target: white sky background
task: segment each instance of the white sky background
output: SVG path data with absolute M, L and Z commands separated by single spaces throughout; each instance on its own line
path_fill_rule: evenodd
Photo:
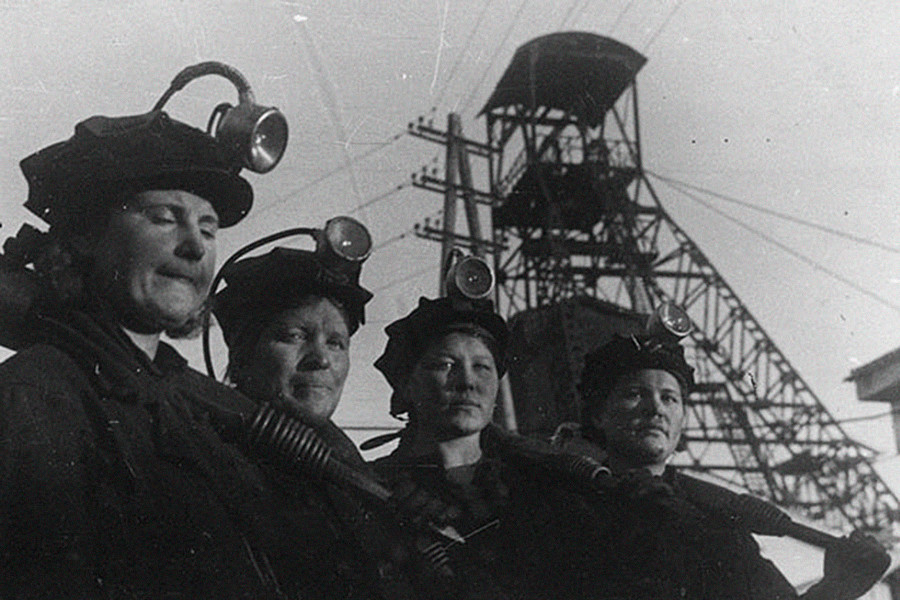
M 435 295 L 437 245 L 402 233 L 441 207 L 441 196 L 409 187 L 389 194 L 412 174 L 442 152 L 439 146 L 401 134 L 408 122 L 436 107 L 435 123 L 443 128 L 448 110 L 460 110 L 467 135 L 483 139 L 484 121 L 475 118 L 518 46 L 537 36 L 559 30 L 584 30 L 614 37 L 648 56 L 638 80 L 644 165 L 650 171 L 885 244 L 900 246 L 900 41 L 900 5 L 893 0 L 847 1 L 500 0 L 234 1 L 0 1 L 0 235 L 12 235 L 23 221 L 36 222 L 21 206 L 27 190 L 17 162 L 31 152 L 72 135 L 74 123 L 94 114 L 119 115 L 147 112 L 183 66 L 214 59 L 237 67 L 249 80 L 260 103 L 278 106 L 287 116 L 292 132 L 286 157 L 274 172 L 263 176 L 247 173 L 256 191 L 255 208 L 244 222 L 220 234 L 220 262 L 250 240 L 289 226 L 320 226 L 328 217 L 349 213 L 368 225 L 379 248 L 365 265 L 362 282 L 377 295 L 367 308 L 368 324 L 353 339 L 353 365 L 337 420 L 344 425 L 394 425 L 387 414 L 389 389 L 371 365 L 384 346 L 383 326 L 414 308 L 419 295 Z M 660 182 L 653 181 L 664 205 L 706 254 L 837 419 L 885 412 L 887 406 L 856 403 L 853 386 L 842 381 L 852 368 L 900 345 L 900 256 L 704 196 L 707 202 L 883 299 L 877 301 L 793 257 Z M 216 103 L 237 100 L 232 84 L 216 76 L 195 81 L 167 103 L 171 115 L 202 128 Z M 888 418 L 847 424 L 851 435 L 889 455 L 895 454 Z M 195 366 L 202 369 L 199 341 L 178 344 Z M 217 370 L 224 370 L 225 358 L 217 344 Z

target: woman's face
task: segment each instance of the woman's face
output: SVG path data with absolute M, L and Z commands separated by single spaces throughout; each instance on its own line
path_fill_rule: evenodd
M 686 413 L 681 385 L 676 377 L 667 371 L 658 369 L 642 369 L 620 377 L 593 423 L 604 433 L 610 458 L 629 468 L 648 467 L 660 471 L 676 450 L 685 423 Z
M 247 369 L 247 375 L 238 381 L 241 391 L 265 400 L 287 403 L 313 421 L 327 421 L 337 408 L 349 368 L 349 351 L 350 337 L 346 320 L 340 309 L 327 298 L 311 296 L 300 306 L 277 313 L 265 323 Z
M 499 381 L 497 369 L 493 356 L 484 342 L 477 337 L 467 333 L 451 332 L 433 341 L 416 364 L 405 391 L 415 414 L 416 426 L 421 430 L 430 432 L 439 439 L 449 439 L 474 434 L 485 428 L 491 420 L 498 391 Z
M 94 260 L 94 283 L 120 312 L 119 317 L 126 326 L 136 331 L 151 333 L 179 327 L 197 314 L 206 298 L 214 271 L 218 218 L 211 204 L 203 198 L 182 190 L 148 190 L 137 194 L 123 206 L 113 211 L 106 229 L 93 242 L 90 252 Z

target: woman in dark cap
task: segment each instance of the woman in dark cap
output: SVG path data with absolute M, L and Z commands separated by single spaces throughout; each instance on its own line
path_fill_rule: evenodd
M 350 439 L 332 421 L 348 373 L 350 338 L 365 321 L 364 307 L 373 295 L 359 284 L 362 262 L 337 259 L 322 248 L 310 251 L 278 247 L 265 255 L 241 260 L 224 268 L 222 274 L 227 287 L 215 296 L 214 311 L 229 349 L 228 379 L 240 391 L 256 401 L 280 407 L 314 430 L 340 462 L 374 479 L 375 475 Z M 415 590 L 406 585 L 407 578 L 430 581 L 434 567 L 416 547 L 418 529 L 401 528 L 395 503 L 372 503 L 361 497 L 351 486 L 304 477 L 281 479 L 295 496 L 302 497 L 309 512 L 334 533 L 305 542 L 298 552 L 331 569 L 351 585 L 377 595 L 372 582 L 378 582 L 388 596 L 416 598 L 427 597 L 425 586 Z M 330 588 L 311 578 L 306 591 L 312 597 L 345 597 L 338 589 Z M 424 525 L 431 515 L 407 512 L 403 518 L 417 517 Z M 423 540 L 433 536 L 423 531 Z
M 489 301 L 448 298 L 433 300 L 422 298 L 413 313 L 385 328 L 389 338 L 384 354 L 374 363 L 392 385 L 391 414 L 409 416 L 396 451 L 374 462 L 375 469 L 391 484 L 400 498 L 453 525 L 465 539 L 465 543 L 450 543 L 442 547 L 448 575 L 432 591 L 435 597 L 484 598 L 582 598 L 589 587 L 591 557 L 601 549 L 593 541 L 590 510 L 582 497 L 568 489 L 552 470 L 542 469 L 534 457 L 550 451 L 537 441 L 532 442 L 504 432 L 491 423 L 500 379 L 505 371 L 505 354 L 508 332 L 505 321 L 494 312 Z
M 378 598 L 328 563 L 329 555 L 311 555 L 314 540 L 334 538 L 332 524 L 310 513 L 304 499 L 274 482 L 272 473 L 250 454 L 243 426 L 257 407 L 251 400 L 188 367 L 186 360 L 160 338 L 163 332 L 178 336 L 198 330 L 214 272 L 217 230 L 235 225 L 251 207 L 252 189 L 214 137 L 156 111 L 133 117 L 94 117 L 77 125 L 74 136 L 21 161 L 30 188 L 26 206 L 50 226 L 45 234 L 28 227 L 5 244 L 0 271 L 3 343 L 20 350 L 0 367 L 0 598 Z
M 325 253 L 278 247 L 263 256 L 243 259 L 227 267 L 222 274 L 227 287 L 216 295 L 214 313 L 221 327 L 229 352 L 228 377 L 237 389 L 254 399 L 287 408 L 311 425 L 347 459 L 362 467 L 364 463 L 352 442 L 330 420 L 338 405 L 350 365 L 349 353 L 351 338 L 365 319 L 364 307 L 373 295 L 358 284 L 362 263 L 328 258 Z
M 604 493 L 592 496 L 595 508 L 606 520 L 599 529 L 608 550 L 595 565 L 607 598 L 687 598 L 782 599 L 799 597 L 791 585 L 771 562 L 760 556 L 759 547 L 739 517 L 710 500 L 722 497 L 715 487 L 686 477 L 667 464 L 678 448 L 686 419 L 686 400 L 694 385 L 693 370 L 686 361 L 683 348 L 675 340 L 649 335 L 618 336 L 586 356 L 581 388 L 584 403 L 582 425 L 586 439 L 604 450 L 612 476 L 604 482 Z M 833 544 L 826 552 L 824 578 L 805 593 L 802 598 L 857 598 L 874 584 L 889 564 L 886 553 L 873 541 L 858 532 Z

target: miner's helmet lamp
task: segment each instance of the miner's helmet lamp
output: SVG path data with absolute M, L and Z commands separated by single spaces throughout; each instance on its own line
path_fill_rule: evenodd
M 676 343 L 683 338 L 689 335 L 693 329 L 693 325 L 686 311 L 675 303 L 667 300 L 660 303 L 650 316 L 646 326 L 646 331 L 649 336 Z
M 449 258 L 450 264 L 446 272 L 445 279 L 446 292 L 449 297 L 462 297 L 472 300 L 479 300 L 489 298 L 494 286 L 494 274 L 487 262 L 482 258 L 475 256 L 463 256 L 460 251 L 454 249 Z
M 317 247 L 317 252 L 333 260 L 340 260 L 352 263 L 360 263 L 368 258 L 372 250 L 372 239 L 366 227 L 351 217 L 345 216 L 338 216 L 327 221 L 324 228 L 316 235 Z
M 256 240 L 240 249 L 227 259 L 213 280 L 210 293 L 214 300 L 213 311 L 222 329 L 226 344 L 231 346 L 253 312 L 279 310 L 290 307 L 298 299 L 309 293 L 320 295 L 338 300 L 348 313 L 351 334 L 365 321 L 364 306 L 372 297 L 372 293 L 358 285 L 363 263 L 372 252 L 371 235 L 363 224 L 347 216 L 339 216 L 329 220 L 323 228 L 298 227 L 284 230 Z M 313 238 L 316 244 L 314 251 L 278 247 L 267 254 L 239 260 L 251 251 L 284 238 L 301 235 Z M 209 345 L 209 323 L 207 318 L 203 330 L 203 352 L 208 375 L 215 377 Z M 218 288 L 224 278 L 228 286 L 219 293 Z
M 458 332 L 474 335 L 484 342 L 494 359 L 498 376 L 502 378 L 506 371 L 506 352 L 509 339 L 509 331 L 506 321 L 496 312 L 490 296 L 494 280 L 493 273 L 485 260 L 476 256 L 467 256 L 455 248 L 448 256 L 444 278 L 445 295 L 436 299 L 420 298 L 417 308 L 406 316 L 388 325 L 384 330 L 389 339 L 383 353 L 374 363 L 375 368 L 383 374 L 393 389 L 390 412 L 395 416 L 410 412 L 411 403 L 404 390 L 418 362 L 426 351 L 430 342 L 447 333 Z M 368 441 L 362 449 L 375 447 L 395 436 L 378 437 Z
M 278 163 L 284 154 L 288 138 L 288 126 L 285 116 L 276 108 L 257 105 L 249 84 L 242 74 L 232 67 L 218 62 L 210 61 L 190 66 L 182 70 L 172 81 L 169 88 L 154 106 L 154 110 L 160 110 L 174 93 L 185 87 L 191 81 L 204 75 L 215 74 L 228 78 L 237 88 L 239 97 L 237 107 L 226 103 L 218 104 L 211 115 L 206 130 L 221 143 L 232 156 L 236 163 L 257 173 L 269 173 Z

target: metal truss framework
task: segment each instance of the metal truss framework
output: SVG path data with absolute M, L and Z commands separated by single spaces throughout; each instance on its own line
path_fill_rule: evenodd
M 698 373 L 699 388 L 688 401 L 687 450 L 680 454 L 679 464 L 744 488 L 835 529 L 862 528 L 871 531 L 889 531 L 900 514 L 900 502 L 872 467 L 874 451 L 849 438 L 693 240 L 668 215 L 641 167 L 636 87 L 633 81 L 597 127 L 584 126 L 575 116 L 555 108 L 512 106 L 496 108 L 487 113 L 487 143 L 456 139 L 456 143 L 478 148 L 473 154 L 487 159 L 489 191 L 461 190 L 491 207 L 493 239 L 484 245 L 493 256 L 499 283 L 498 304 L 508 315 L 578 296 L 595 297 L 631 310 L 647 312 L 661 300 L 672 300 L 686 309 L 695 326 L 686 346 Z M 413 182 L 421 188 L 444 192 L 458 184 L 420 175 Z M 431 128 L 427 139 L 447 144 L 448 136 Z

